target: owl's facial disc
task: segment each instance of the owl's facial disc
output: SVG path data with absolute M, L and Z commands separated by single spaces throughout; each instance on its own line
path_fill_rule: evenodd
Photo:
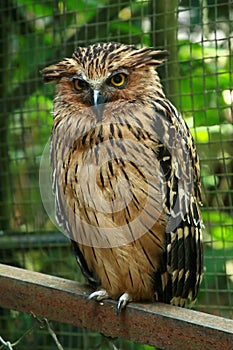
M 81 95 L 81 97 L 86 105 L 92 106 L 98 120 L 100 120 L 102 116 L 104 109 L 104 105 L 112 100 L 113 98 L 116 99 L 116 92 L 125 88 L 128 83 L 128 78 L 129 74 L 126 70 L 122 69 L 113 72 L 109 72 L 106 77 L 101 79 L 98 77 L 90 79 L 84 72 L 79 72 L 71 78 L 73 89 L 76 93 Z
M 102 84 L 96 84 L 95 82 L 86 80 L 86 76 L 84 80 L 84 77 L 75 76 L 70 80 L 72 81 L 73 89 L 76 93 L 81 95 L 81 97 L 85 103 L 89 106 L 92 106 L 98 120 L 100 120 L 103 113 L 104 108 L 104 104 L 108 102 L 108 98 L 106 94 L 101 93 L 100 89 Z

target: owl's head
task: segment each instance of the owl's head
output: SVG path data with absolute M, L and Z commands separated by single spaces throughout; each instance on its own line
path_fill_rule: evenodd
M 97 106 L 101 104 L 116 101 L 138 102 L 137 101 L 145 102 L 146 98 L 155 97 L 156 92 L 161 95 L 162 91 L 158 76 L 155 68 L 165 60 L 168 54 L 167 51 L 162 51 L 151 48 L 140 48 L 113 42 L 108 43 L 99 43 L 85 47 L 78 47 L 71 58 L 67 58 L 58 63 L 45 68 L 42 71 L 45 82 L 58 82 L 57 93 L 60 98 L 63 96 L 66 103 L 75 102 L 87 107 L 92 106 Z

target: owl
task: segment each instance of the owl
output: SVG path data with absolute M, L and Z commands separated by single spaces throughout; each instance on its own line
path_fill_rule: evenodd
M 67 58 L 42 70 L 44 82 L 56 82 L 56 95 L 54 101 L 51 147 L 52 184 L 55 201 L 56 218 L 63 231 L 70 239 L 81 271 L 93 288 L 87 300 L 111 298 L 117 301 L 118 312 L 124 308 L 128 302 L 137 301 L 163 302 L 181 306 L 196 299 L 202 276 L 202 242 L 201 238 L 202 222 L 200 211 L 201 195 L 199 160 L 192 136 L 183 118 L 164 94 L 156 68 L 167 58 L 168 52 L 149 48 L 111 42 L 99 43 L 85 47 L 78 47 L 71 58 Z

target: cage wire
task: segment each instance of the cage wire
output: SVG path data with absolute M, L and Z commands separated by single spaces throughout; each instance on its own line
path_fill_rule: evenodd
M 119 0 L 113 3 L 109 0 L 69 0 L 63 1 L 37 0 L 2 0 L 1 4 L 0 37 L 0 163 L 0 262 L 6 264 L 82 281 L 67 239 L 58 231 L 47 215 L 41 201 L 38 178 L 41 155 L 50 135 L 52 123 L 51 111 L 54 87 L 43 85 L 39 72 L 40 68 L 66 57 L 70 57 L 76 46 L 102 41 L 118 41 L 123 43 L 164 48 L 170 52 L 169 60 L 159 71 L 167 95 L 181 112 L 190 128 L 198 148 L 201 164 L 203 199 L 202 213 L 205 225 L 204 234 L 204 259 L 205 269 L 201 288 L 195 308 L 205 312 L 233 319 L 233 147 L 233 98 L 232 81 L 233 9 L 231 0 L 192 0 L 171 1 Z M 18 344 L 17 349 L 48 349 L 57 347 L 46 328 L 36 327 L 33 317 L 13 311 L 0 309 L 0 337 L 13 343 L 32 327 L 35 327 Z M 65 350 L 78 349 L 115 349 L 152 349 L 151 347 L 118 340 L 113 345 L 98 334 L 53 322 L 53 329 Z

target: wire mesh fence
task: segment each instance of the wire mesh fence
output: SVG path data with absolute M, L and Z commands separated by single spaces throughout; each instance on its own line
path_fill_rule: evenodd
M 203 206 L 202 210 L 205 226 L 204 235 L 205 271 L 196 309 L 224 317 L 233 318 L 233 141 L 233 86 L 232 82 L 233 8 L 231 0 L 209 0 L 153 1 L 137 0 L 112 2 L 108 0 L 70 0 L 64 1 L 2 0 L 0 7 L 0 105 L 0 262 L 12 265 L 82 281 L 67 240 L 49 219 L 41 201 L 38 176 L 41 156 L 51 134 L 53 87 L 43 85 L 39 72 L 42 67 L 66 57 L 70 57 L 75 47 L 101 41 L 116 41 L 129 44 L 151 46 L 168 49 L 170 55 L 168 61 L 159 71 L 167 95 L 182 113 L 192 132 L 200 155 L 203 193 Z M 108 349 L 115 346 L 99 335 L 62 324 L 55 324 L 54 329 L 65 349 Z M 0 310 L 0 336 L 13 342 L 34 325 L 33 317 L 12 311 Z M 23 338 L 17 349 L 45 349 L 57 348 L 47 331 L 35 326 L 34 330 Z M 118 340 L 117 347 L 127 349 L 149 349 L 149 347 Z

